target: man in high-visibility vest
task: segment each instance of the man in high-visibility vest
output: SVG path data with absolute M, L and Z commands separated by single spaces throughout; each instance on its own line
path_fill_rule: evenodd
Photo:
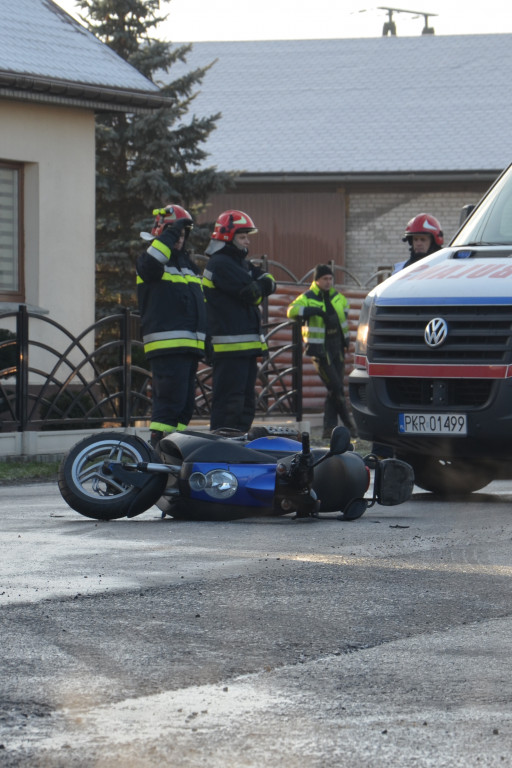
M 259 305 L 264 297 L 274 292 L 276 285 L 273 277 L 248 260 L 250 237 L 257 230 L 251 217 L 242 211 L 228 210 L 218 216 L 208 247 L 205 252 L 209 259 L 203 274 L 203 288 L 206 301 L 208 326 L 212 350 L 212 400 L 210 426 L 211 431 L 226 428 L 245 433 L 250 429 L 255 413 L 255 389 L 258 357 L 267 353 L 267 345 L 263 335 Z
M 313 364 L 327 389 L 323 421 L 323 439 L 328 439 L 338 422 L 338 415 L 350 432 L 353 439 L 357 438 L 357 427 L 346 402 L 344 391 L 345 351 L 349 345 L 348 311 L 349 303 L 345 296 L 333 287 L 333 270 L 327 264 L 318 264 L 315 269 L 313 281 L 309 290 L 297 297 L 287 308 L 287 317 L 303 321 L 302 332 L 306 354 L 312 357 Z

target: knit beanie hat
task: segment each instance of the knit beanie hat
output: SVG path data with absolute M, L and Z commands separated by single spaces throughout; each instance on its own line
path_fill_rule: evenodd
M 333 276 L 333 271 L 328 265 L 324 264 L 320 264 L 315 267 L 314 276 L 315 281 L 322 277 L 322 276 L 329 275 Z

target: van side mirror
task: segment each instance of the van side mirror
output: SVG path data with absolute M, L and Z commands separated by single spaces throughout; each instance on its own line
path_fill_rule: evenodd
M 460 212 L 459 222 L 459 226 L 463 226 L 462 225 L 469 217 L 472 212 L 476 206 L 473 204 L 468 204 L 464 206 L 463 206 Z

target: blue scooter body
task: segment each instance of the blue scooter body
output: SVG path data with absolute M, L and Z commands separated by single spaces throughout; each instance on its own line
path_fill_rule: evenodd
M 302 446 L 300 442 L 281 436 L 265 436 L 240 445 L 243 450 L 256 450 L 264 454 L 272 455 L 273 459 L 272 463 L 252 464 L 229 462 L 191 462 L 187 461 L 182 465 L 181 479 L 185 481 L 182 485 L 182 492 L 186 492 L 191 500 L 200 501 L 211 504 L 214 499 L 206 490 L 193 490 L 190 486 L 190 477 L 194 474 L 206 476 L 216 470 L 224 470 L 235 476 L 238 484 L 236 492 L 230 497 L 225 499 L 219 498 L 218 502 L 230 506 L 259 507 L 271 507 L 274 499 L 276 476 L 276 464 L 280 455 L 285 456 L 300 452 Z

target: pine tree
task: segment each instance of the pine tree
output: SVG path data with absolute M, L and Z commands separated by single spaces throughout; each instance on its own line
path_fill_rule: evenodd
M 195 216 L 202 210 L 210 196 L 229 187 L 232 177 L 211 167 L 200 167 L 207 155 L 202 146 L 220 118 L 220 113 L 202 118 L 194 116 L 184 122 L 196 89 L 210 66 L 198 68 L 167 84 L 157 83 L 156 76 L 168 72 L 176 61 L 185 62 L 192 45 L 174 45 L 151 37 L 151 31 L 167 17 L 158 15 L 160 0 L 77 0 L 83 22 L 98 38 L 150 80 L 159 86 L 161 95 L 169 97 L 169 105 L 151 113 L 133 114 L 107 112 L 98 114 L 96 121 L 96 315 L 102 317 L 118 310 L 120 306 L 135 307 L 135 259 L 141 248 L 139 232 L 151 228 L 153 208 L 172 202 L 182 205 Z M 203 251 L 208 229 L 195 228 L 188 242 L 190 248 Z

